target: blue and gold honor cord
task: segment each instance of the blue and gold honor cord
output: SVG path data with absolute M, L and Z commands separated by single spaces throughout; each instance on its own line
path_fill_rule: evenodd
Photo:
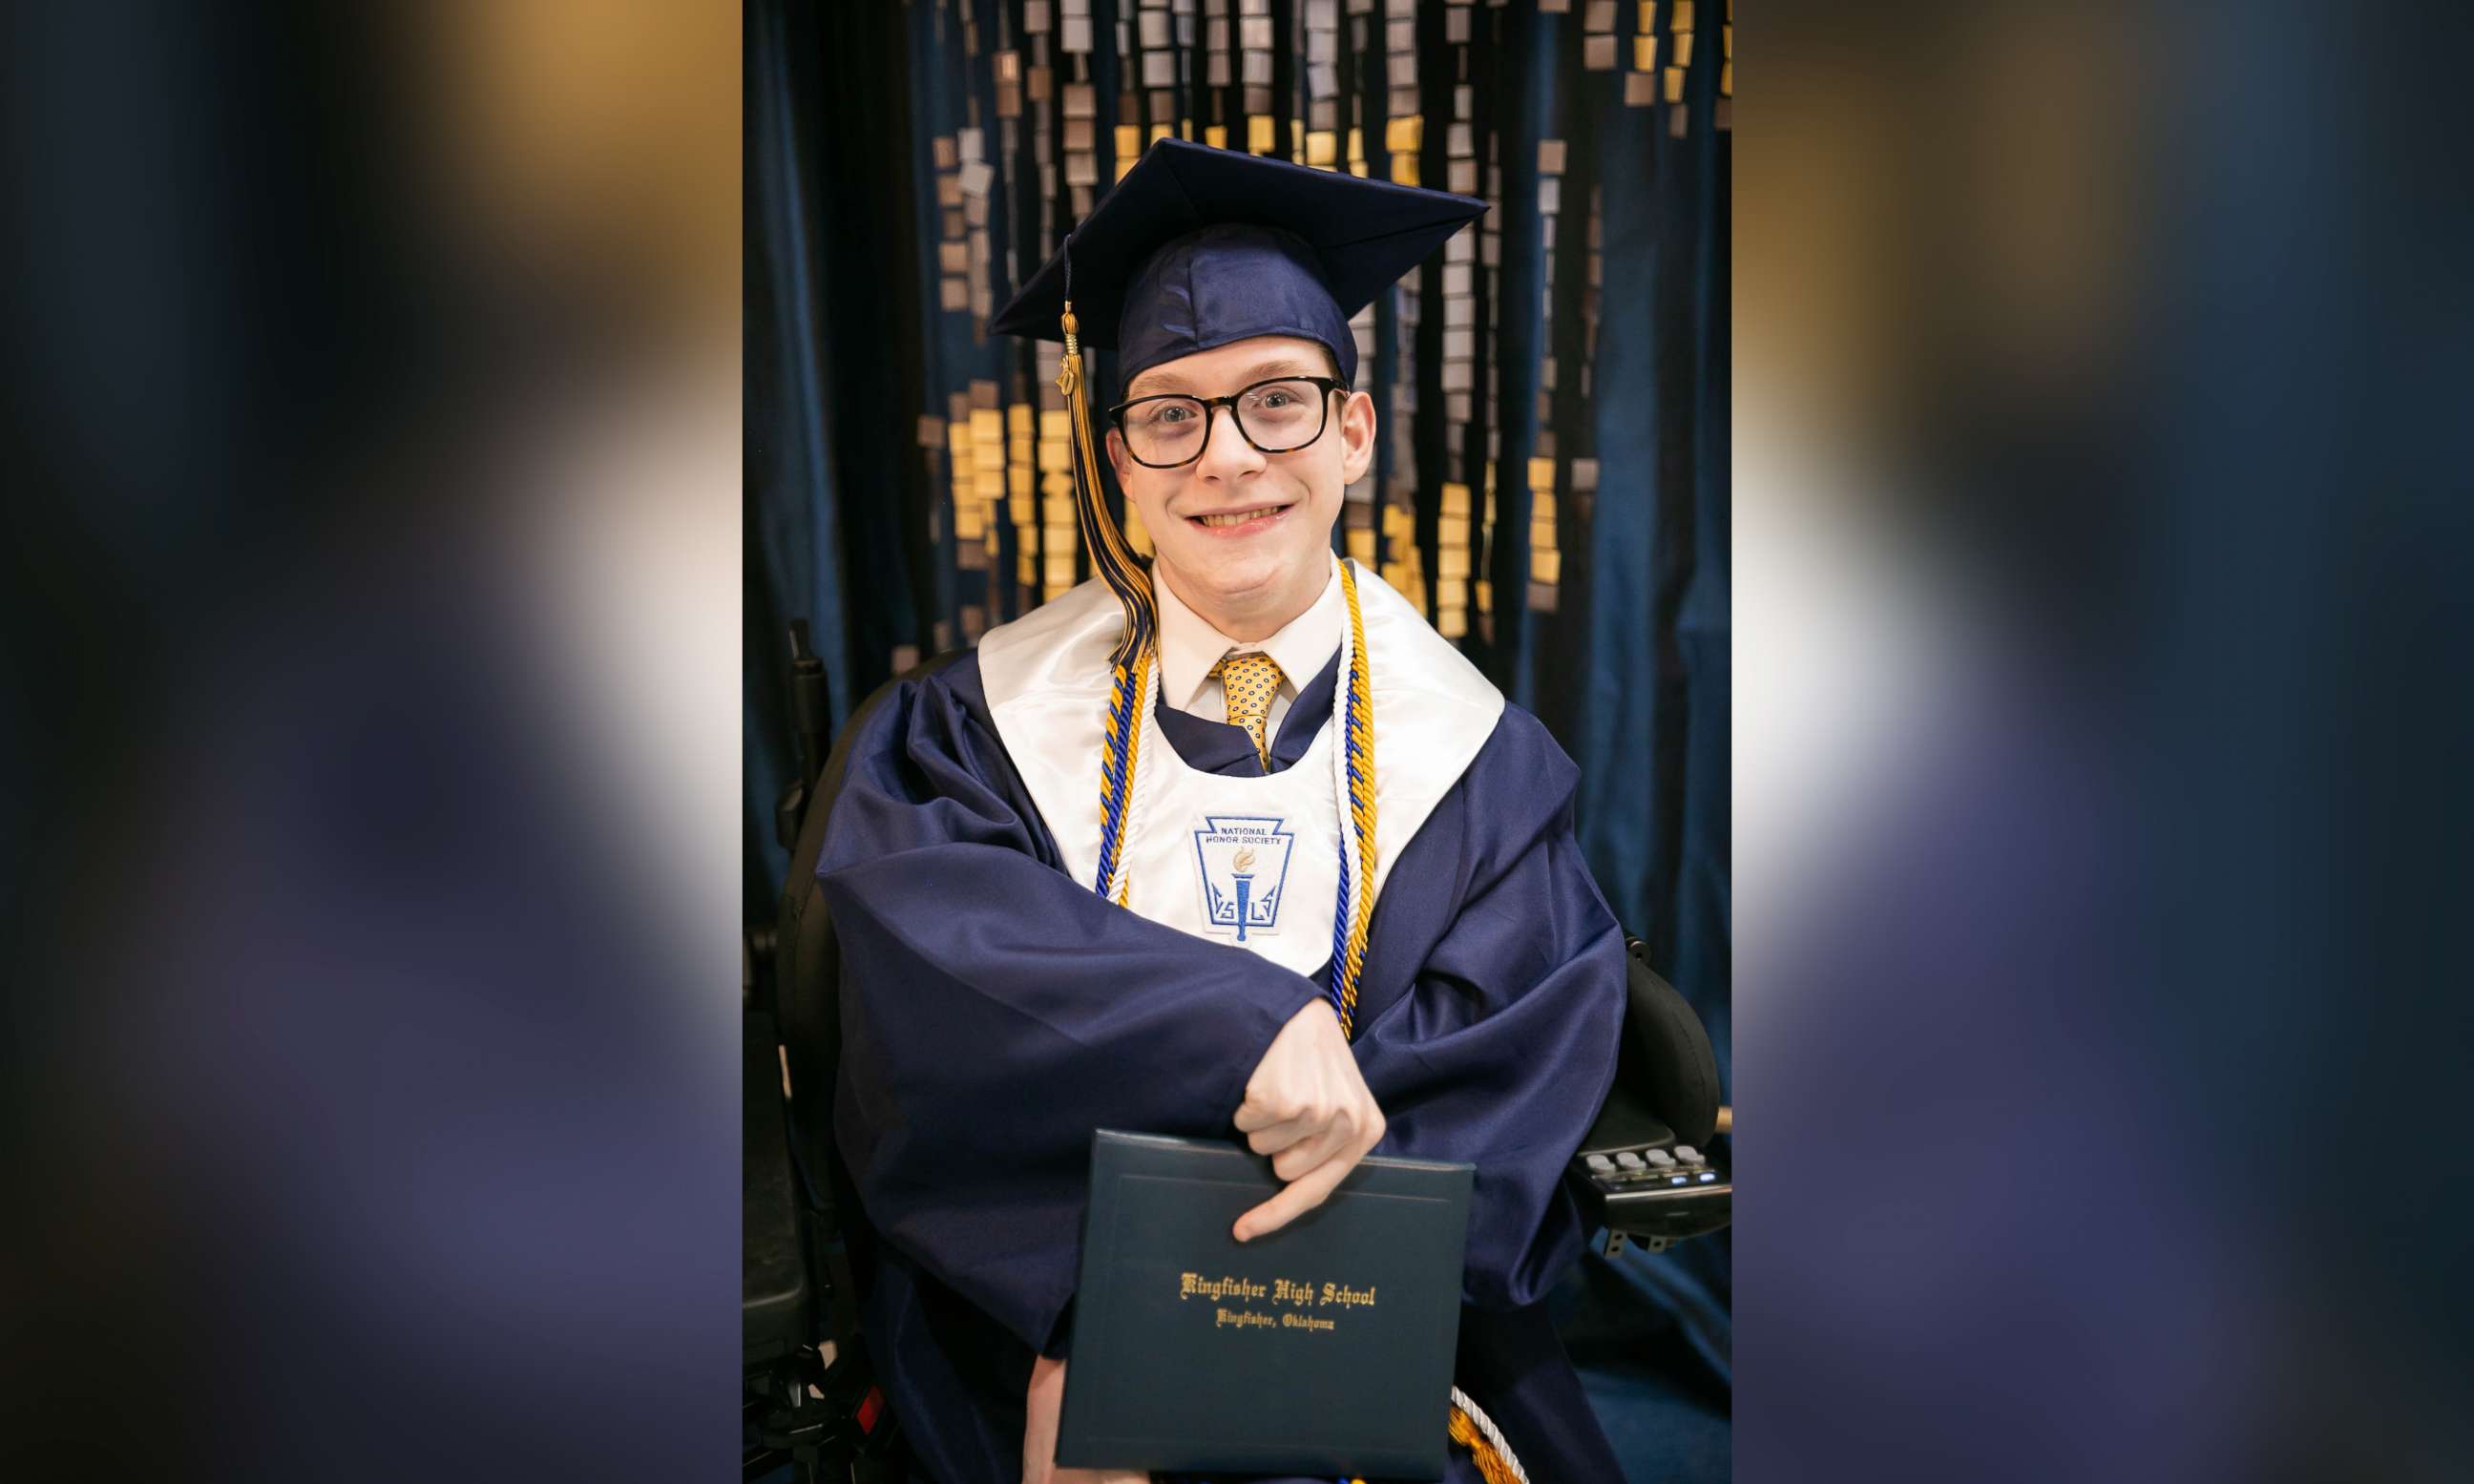
M 1340 727 L 1340 787 L 1350 827 L 1342 839 L 1328 994 L 1345 1035 L 1353 1038 L 1356 999 L 1365 958 L 1375 874 L 1376 807 L 1370 671 L 1361 607 L 1351 564 L 1345 559 L 1338 563 L 1349 620 L 1348 662 L 1335 719 Z

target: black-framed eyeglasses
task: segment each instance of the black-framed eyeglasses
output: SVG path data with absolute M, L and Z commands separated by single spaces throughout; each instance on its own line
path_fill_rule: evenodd
M 1240 433 L 1253 448 L 1268 454 L 1293 451 L 1315 443 L 1324 432 L 1333 392 L 1347 393 L 1346 381 L 1323 377 L 1282 377 L 1255 382 L 1227 397 L 1202 398 L 1175 393 L 1136 398 L 1111 406 L 1107 411 L 1135 461 L 1151 468 L 1175 468 L 1199 460 L 1207 445 L 1214 407 L 1228 406 Z

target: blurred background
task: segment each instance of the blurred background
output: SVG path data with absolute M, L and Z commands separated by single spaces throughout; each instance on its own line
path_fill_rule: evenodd
M 2459 1257 L 2473 1182 L 2452 1075 L 2468 1042 L 2464 939 L 2468 618 L 2467 188 L 2448 102 L 2470 17 L 2409 6 L 1997 3 L 1888 9 L 1787 2 L 1748 12 L 1735 231 L 1736 893 L 1739 1477 L 2421 1480 L 2468 1474 L 2466 1372 L 2474 1306 Z
M 750 921 L 771 918 L 787 864 L 774 805 L 796 772 L 786 641 L 791 620 L 808 623 L 841 718 L 886 678 L 1034 607 L 1093 574 L 1075 526 L 1056 346 L 987 334 L 986 325 L 1152 140 L 1167 136 L 1483 198 L 1490 211 L 1356 317 L 1361 374 L 1384 429 L 1371 471 L 1347 492 L 1333 547 L 1376 569 L 1514 700 L 1538 714 L 1582 768 L 1576 815 L 1583 850 L 1611 907 L 1702 1015 L 1725 1068 L 1729 1021 L 1728 185 L 1733 34 L 1725 3 L 1487 5 L 1480 0 L 934 0 L 845 8 L 759 0 L 748 8 L 746 871 Z M 1638 1479 L 1723 1478 L 1727 1472 L 1728 1253 L 1723 1231 L 1663 1255 L 1593 1259 L 1561 1297 L 1567 1335 Z M 1093 371 L 1105 405 L 1118 377 L 1104 352 Z
M 737 1440 L 737 975 L 749 884 L 746 735 L 767 573 L 744 553 L 766 473 L 741 413 L 741 179 L 761 138 L 735 10 L 580 0 L 363 5 L 105 3 L 9 11 L 0 542 L 0 911 L 6 916 L 0 1472 L 10 1477 L 697 1478 Z M 1733 1056 L 1743 1188 L 1732 1242 L 1737 1478 L 2445 1480 L 2465 1476 L 2474 1304 L 2460 1258 L 2471 1175 L 2455 1093 L 2464 1052 L 2468 450 L 2462 8 L 2308 3 L 1846 6 L 1778 0 L 1740 12 L 1756 84 L 1733 117 L 1731 531 Z M 934 643 L 942 597 L 851 658 Z M 751 296 L 745 384 L 772 374 Z M 938 409 L 926 363 L 889 378 Z
M 740 27 L 730 5 L 424 4 L 13 7 L 6 38 L 10 356 L 0 680 L 11 1019 L 0 1043 L 11 1172 L 0 1273 L 0 1477 L 697 1478 L 738 1441 Z

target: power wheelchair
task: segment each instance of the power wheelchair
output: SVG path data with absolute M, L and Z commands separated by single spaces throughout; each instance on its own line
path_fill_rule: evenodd
M 840 1040 L 838 944 L 813 877 L 830 812 L 846 774 L 852 739 L 900 683 L 935 672 L 959 657 L 942 654 L 881 687 L 857 708 L 832 743 L 824 669 L 810 649 L 805 621 L 790 624 L 790 701 L 799 773 L 777 804 L 775 833 L 791 857 L 775 923 L 749 931 L 744 957 L 743 1316 L 745 1386 L 743 1484 L 789 1473 L 800 1484 L 897 1484 L 910 1476 L 899 1424 L 876 1384 L 858 1324 L 856 1273 L 865 1271 L 870 1233 L 835 1147 L 830 1118 Z M 1628 936 L 1628 1000 L 1615 1081 L 1567 1176 L 1608 1252 L 1629 1241 L 1653 1251 L 1728 1224 L 1733 1179 L 1706 1149 L 1730 1125 L 1710 1041 L 1686 1001 L 1648 966 L 1642 942 Z

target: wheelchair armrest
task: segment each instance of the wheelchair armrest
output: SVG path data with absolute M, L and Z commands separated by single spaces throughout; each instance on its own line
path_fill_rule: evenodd
M 1645 944 L 1627 935 L 1627 1001 L 1614 1080 L 1595 1125 L 1583 1145 L 1587 1149 L 1668 1142 L 1706 1147 L 1717 1130 L 1720 1089 L 1714 1052 L 1698 1017 L 1682 994 L 1647 965 Z
M 1630 1240 L 1652 1252 L 1728 1225 L 1732 1217 L 1732 1179 L 1719 1154 L 1707 1148 L 1720 1125 L 1719 1085 L 1713 1048 L 1689 1004 L 1648 965 L 1644 944 L 1627 936 L 1627 1001 L 1614 1079 L 1595 1122 L 1576 1154 L 1567 1175 L 1592 1226 L 1604 1230 L 1609 1254 Z

